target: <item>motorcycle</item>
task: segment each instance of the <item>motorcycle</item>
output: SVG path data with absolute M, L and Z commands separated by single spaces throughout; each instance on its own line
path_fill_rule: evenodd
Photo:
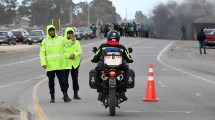
M 89 74 L 89 86 L 93 89 L 97 89 L 98 93 L 99 91 L 99 96 L 98 100 L 102 102 L 106 109 L 107 108 L 109 107 L 109 115 L 111 116 L 115 116 L 116 111 L 116 107 L 120 108 L 119 104 L 125 101 L 126 101 L 122 96 L 126 89 L 134 88 L 135 78 L 135 74 L 133 70 L 131 69 L 126 70 L 126 71 L 122 69 L 122 65 L 123 65 L 125 61 L 123 59 L 122 54 L 119 49 L 120 48 L 106 48 L 102 56 L 101 60 L 98 64 L 97 68 L 100 68 L 96 70 L 91 70 Z M 92 52 L 96 53 L 97 49 L 98 48 L 94 47 Z M 128 48 L 129 53 L 133 52 L 132 48 Z

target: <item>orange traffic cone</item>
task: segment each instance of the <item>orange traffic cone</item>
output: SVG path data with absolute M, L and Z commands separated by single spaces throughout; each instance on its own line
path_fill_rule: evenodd
M 156 98 L 156 94 L 154 80 L 153 65 L 151 64 L 150 63 L 149 68 L 148 79 L 146 91 L 146 95 L 145 98 L 142 99 L 145 101 L 154 102 L 158 101 L 158 98 Z

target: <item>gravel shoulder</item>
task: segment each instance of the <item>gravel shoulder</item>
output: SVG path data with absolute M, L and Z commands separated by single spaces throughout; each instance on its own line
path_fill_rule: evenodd
M 20 117 L 21 111 L 15 108 L 14 107 L 3 102 L 1 102 L 0 105 L 0 120 L 20 120 Z
M 197 59 L 201 60 L 201 59 L 205 60 L 214 61 L 215 59 L 215 47 L 207 47 L 207 53 L 206 55 L 202 54 L 199 54 L 199 50 L 198 45 L 199 45 L 198 41 L 178 41 L 173 44 L 168 52 L 169 57 L 172 58 L 185 59 L 192 60 L 194 59 L 199 60 Z

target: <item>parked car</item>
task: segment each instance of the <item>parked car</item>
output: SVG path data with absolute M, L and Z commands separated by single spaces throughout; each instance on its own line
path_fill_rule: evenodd
M 29 37 L 27 38 L 27 42 L 30 46 L 31 45 L 34 43 L 41 43 L 41 42 L 45 36 L 45 34 L 43 30 L 32 30 L 31 32 L 30 30 Z
M 84 28 L 84 35 L 83 35 L 85 39 L 93 39 L 94 37 L 93 38 L 93 33 L 91 29 L 89 27 L 85 27 L 87 28 Z
M 22 29 L 14 29 L 10 31 L 14 34 L 14 35 L 16 38 L 16 42 L 23 42 L 21 43 L 25 44 L 27 40 L 27 38 L 29 35 L 29 34 L 26 30 Z
M 12 45 L 16 45 L 16 41 L 15 37 L 12 32 L 8 31 L 0 31 L 0 45 L 4 43 L 9 45 L 14 44 Z
M 206 39 L 205 42 L 206 46 L 215 46 L 215 29 L 210 29 L 212 28 L 208 29 L 210 28 L 205 28 L 204 31 L 206 35 Z
M 82 26 L 81 28 L 77 28 L 75 32 L 76 38 L 77 40 L 81 40 L 83 38 L 84 34 L 84 28 Z

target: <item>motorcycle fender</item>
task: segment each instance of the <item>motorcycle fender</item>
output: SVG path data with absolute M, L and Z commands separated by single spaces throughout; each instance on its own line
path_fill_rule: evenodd
M 109 79 L 109 87 L 114 88 L 112 87 L 116 87 L 116 79 Z

